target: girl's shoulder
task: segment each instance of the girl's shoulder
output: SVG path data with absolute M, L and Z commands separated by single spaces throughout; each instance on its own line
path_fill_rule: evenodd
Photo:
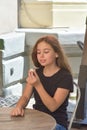
M 70 72 L 67 70 L 63 68 L 61 68 L 59 72 L 60 74 L 66 76 L 64 75 L 68 75 L 72 76 Z

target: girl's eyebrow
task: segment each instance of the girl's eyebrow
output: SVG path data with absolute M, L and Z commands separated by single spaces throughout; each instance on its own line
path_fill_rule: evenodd
M 52 50 L 49 48 L 45 48 L 42 50 Z M 37 49 L 38 52 L 40 49 Z

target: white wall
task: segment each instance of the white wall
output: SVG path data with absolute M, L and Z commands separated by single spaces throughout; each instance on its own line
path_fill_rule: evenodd
M 17 0 L 0 0 L 0 34 L 9 32 L 14 31 L 14 30 L 17 26 Z
M 51 27 L 62 27 L 77 28 L 81 28 L 81 29 L 85 28 L 85 21 L 87 14 L 87 2 L 85 3 L 79 3 L 75 5 L 75 2 L 74 4 L 70 3 L 66 4 L 68 3 L 62 3 L 61 5 L 61 2 L 57 3 L 59 2 L 54 2 L 53 7 L 53 26 Z M 0 34 L 13 31 L 14 31 L 16 27 L 17 29 L 17 18 L 18 14 L 17 7 L 17 1 L 19 0 L 0 0 Z
M 77 29 L 77 30 L 80 29 L 85 29 L 85 25 L 87 13 L 87 1 L 85 2 L 78 2 L 80 3 L 71 2 L 73 3 L 69 2 L 64 2 L 66 3 L 62 2 L 55 2 L 53 5 L 53 26 L 56 27 L 60 27 Z

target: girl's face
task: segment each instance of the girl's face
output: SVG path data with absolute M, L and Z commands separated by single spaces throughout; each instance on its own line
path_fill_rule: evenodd
M 48 66 L 56 63 L 56 59 L 58 56 L 58 55 L 49 44 L 43 41 L 44 42 L 40 42 L 37 46 L 37 57 L 38 61 L 41 65 L 45 67 L 46 66 Z

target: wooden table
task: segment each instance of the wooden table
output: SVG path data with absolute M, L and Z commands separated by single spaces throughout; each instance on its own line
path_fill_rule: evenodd
M 10 113 L 12 109 L 13 108 L 0 108 L 0 130 L 54 130 L 55 126 L 56 126 L 56 122 L 54 118 L 47 114 L 36 110 L 30 109 L 26 109 L 25 112 L 25 116 L 23 117 L 18 116 L 20 117 L 12 117 L 11 118 Z

